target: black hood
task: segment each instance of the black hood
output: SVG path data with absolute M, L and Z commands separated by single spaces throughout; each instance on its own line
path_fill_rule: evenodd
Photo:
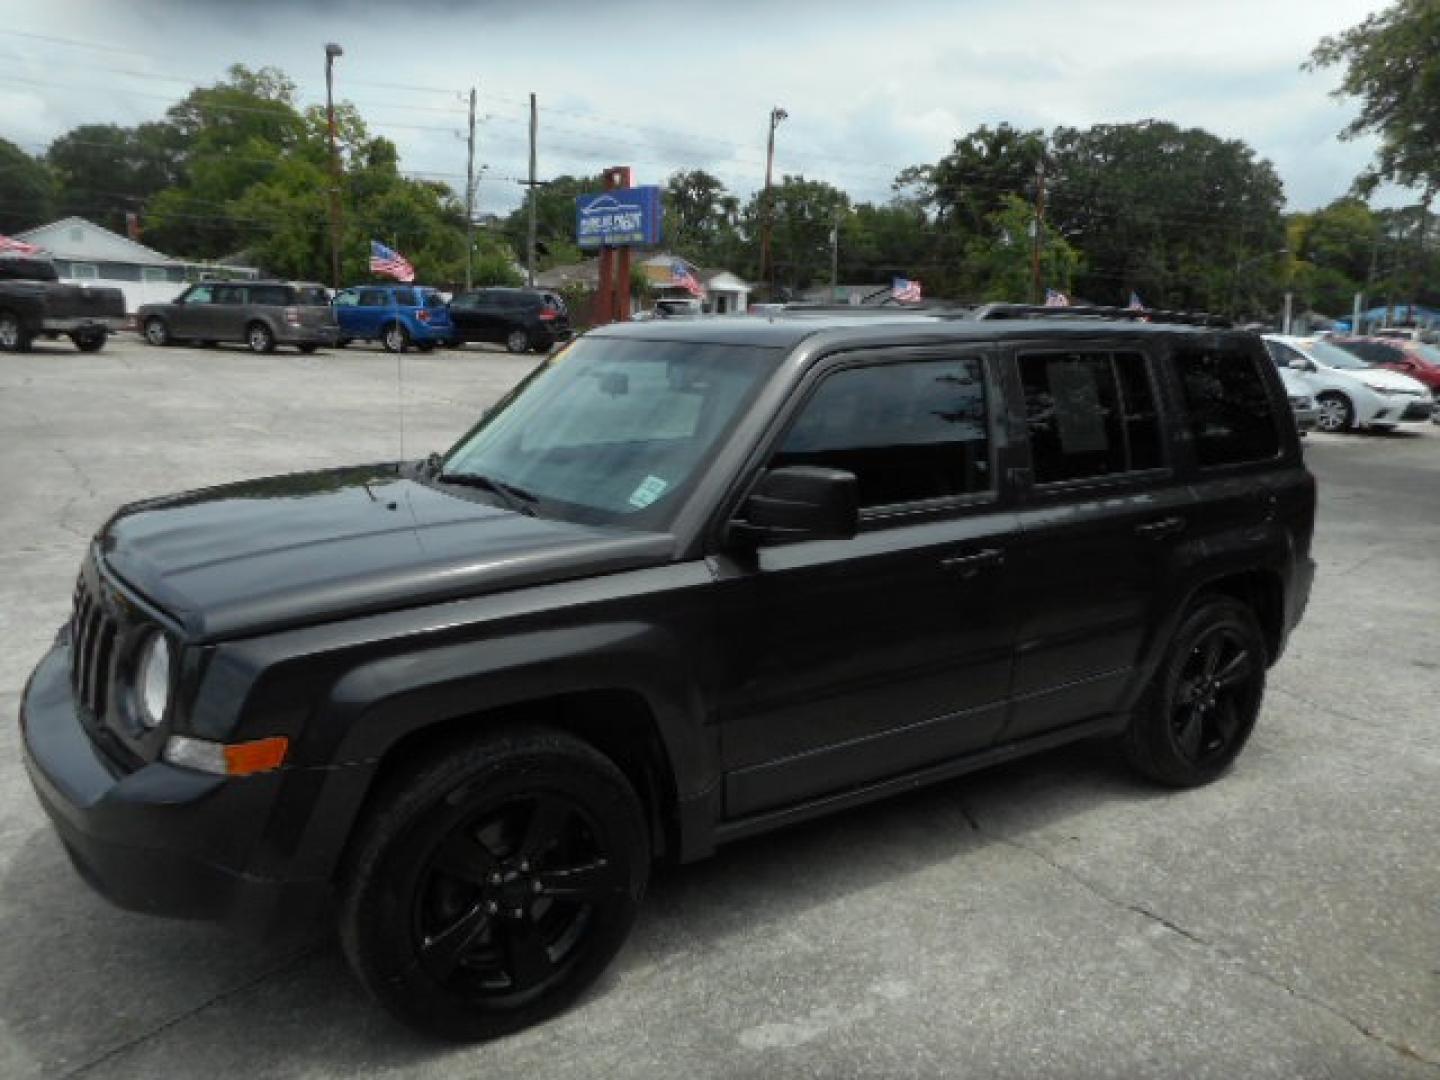
M 273 477 L 132 504 L 119 510 L 100 533 L 99 546 L 106 566 L 141 595 L 177 619 L 196 640 L 212 640 L 322 622 L 337 618 L 664 563 L 673 552 L 670 536 L 599 528 L 528 516 L 413 479 L 398 465 L 383 465 Z

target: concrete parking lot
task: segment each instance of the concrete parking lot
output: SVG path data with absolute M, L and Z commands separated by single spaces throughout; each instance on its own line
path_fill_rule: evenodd
M 155 920 L 111 910 L 71 870 L 25 780 L 14 719 L 23 681 L 63 617 L 86 540 L 121 501 L 250 476 L 397 456 L 415 456 L 446 446 L 535 361 L 477 349 L 405 357 L 402 390 L 395 357 L 362 349 L 257 357 L 236 349 L 153 349 L 124 337 L 96 356 L 55 344 L 0 358 L 0 708 L 0 946 L 0 1076 L 965 1077 L 1440 1077 L 1440 427 L 1386 436 L 1313 436 L 1306 452 L 1321 485 L 1317 582 L 1309 613 L 1273 676 L 1257 734 L 1231 775 L 1204 790 L 1167 794 L 1134 780 L 1104 746 L 1075 747 L 724 850 L 705 864 L 659 870 L 637 931 L 610 974 L 576 1009 L 548 1025 L 481 1048 L 442 1047 L 411 1036 L 366 1000 L 325 934 L 259 943 L 207 925 Z

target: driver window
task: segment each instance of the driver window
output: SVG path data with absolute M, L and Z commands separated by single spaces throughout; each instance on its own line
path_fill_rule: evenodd
M 212 287 L 207 285 L 198 285 L 191 288 L 185 295 L 183 299 L 186 304 L 208 304 L 212 302 Z
M 356 306 L 358 301 L 357 293 L 353 290 L 344 290 L 335 296 L 333 302 L 334 306 Z

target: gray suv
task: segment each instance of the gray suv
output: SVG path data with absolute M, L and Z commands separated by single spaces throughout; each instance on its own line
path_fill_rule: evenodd
M 308 354 L 322 345 L 334 346 L 339 332 L 326 288 L 315 283 L 268 281 L 214 281 L 195 284 L 169 303 L 143 305 L 138 311 L 138 326 L 148 342 L 158 347 L 186 340 L 208 345 L 220 342 L 243 342 L 255 353 L 271 353 L 277 345 L 291 345 Z

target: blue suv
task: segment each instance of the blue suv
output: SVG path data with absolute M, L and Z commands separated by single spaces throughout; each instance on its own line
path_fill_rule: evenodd
M 342 347 L 354 340 L 379 341 L 388 352 L 402 352 L 412 344 L 426 353 L 438 345 L 450 343 L 454 336 L 454 329 L 444 297 L 436 290 L 428 287 L 404 285 L 365 285 L 345 289 L 334 297 L 333 306 L 339 329 L 338 346 Z

